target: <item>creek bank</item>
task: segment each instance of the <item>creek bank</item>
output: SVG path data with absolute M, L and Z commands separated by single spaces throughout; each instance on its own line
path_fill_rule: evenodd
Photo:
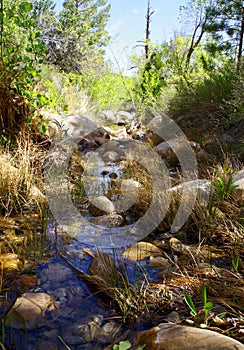
M 243 306 L 243 281 L 238 273 L 221 267 L 221 260 L 223 256 L 212 247 L 187 244 L 182 243 L 187 233 L 178 231 L 176 236 L 164 229 L 159 229 L 156 233 L 157 238 L 151 242 L 140 242 L 129 247 L 122 255 L 131 270 L 135 272 L 134 265 L 130 264 L 129 260 L 140 262 L 142 270 L 146 271 L 149 282 L 145 282 L 145 298 L 140 299 L 144 308 L 135 310 L 135 301 L 130 294 L 125 303 L 128 312 L 134 311 L 133 317 L 138 313 L 144 316 L 144 309 L 148 308 L 152 315 L 156 309 L 150 309 L 151 305 L 157 306 L 159 297 L 162 302 L 160 310 L 165 310 L 166 314 L 175 308 L 184 310 L 180 316 L 183 320 L 187 313 L 181 300 L 184 291 L 193 297 L 201 293 L 202 282 L 206 284 L 213 299 L 218 297 L 218 293 L 224 293 L 223 297 L 229 298 L 232 292 Z M 40 349 L 48 345 L 50 348 L 59 348 L 62 343 L 61 339 L 72 349 L 100 349 L 119 338 L 121 324 L 107 319 L 114 316 L 106 313 L 102 307 L 98 306 L 95 300 L 87 301 L 91 296 L 89 290 L 70 268 L 59 260 L 45 262 L 49 265 L 42 267 L 38 285 L 33 286 L 31 293 L 35 293 L 35 299 L 40 294 L 45 294 L 48 301 L 51 297 L 57 308 L 53 310 L 58 323 L 53 322 L 53 317 L 48 317 L 43 321 L 38 312 L 32 311 L 37 315 L 37 319 L 29 326 L 24 319 L 25 327 L 31 331 L 33 324 L 44 326 L 37 332 L 39 339 L 34 334 L 28 333 L 30 343 L 34 341 L 35 345 Z M 144 186 L 139 179 L 129 179 L 123 178 L 123 159 L 126 155 L 126 145 L 133 139 L 137 140 L 143 132 L 139 129 L 134 134 L 127 131 L 133 128 L 124 126 L 128 123 L 120 120 L 118 124 L 124 128 L 114 130 L 103 127 L 83 139 L 79 147 L 80 152 L 87 155 L 87 150 L 96 151 L 103 161 L 110 163 L 100 168 L 104 186 L 92 201 L 92 205 L 88 206 L 86 202 L 84 211 L 92 222 L 97 225 L 116 228 L 134 219 L 133 214 L 121 215 L 114 202 L 124 196 L 128 205 L 128 198 L 135 200 L 135 193 L 140 195 L 138 202 L 142 203 L 146 199 L 143 193 Z M 174 154 L 168 150 L 169 142 L 161 150 L 163 139 L 153 144 L 155 152 L 175 169 L 168 173 L 173 186 L 167 191 L 175 197 L 177 192 L 181 193 L 184 187 L 193 188 L 193 193 L 197 189 L 199 196 L 206 206 L 211 188 L 210 182 L 204 179 L 180 183 L 182 174 Z M 87 278 L 92 281 L 97 289 L 106 289 L 109 297 L 115 297 L 111 290 L 115 290 L 111 275 L 118 277 L 118 263 L 103 255 L 102 259 L 93 258 Z M 240 203 L 243 199 L 243 171 L 233 175 L 236 194 Z M 75 264 L 79 265 L 84 256 L 79 246 L 79 251 L 72 251 L 71 244 L 67 244 L 67 254 L 69 259 L 73 257 Z M 80 125 L 78 116 L 69 117 L 69 121 L 73 128 L 68 128 L 78 133 Z M 227 280 L 227 289 L 222 292 L 218 277 Z M 14 260 L 12 271 L 19 269 L 18 256 L 12 256 Z M 167 315 L 161 314 L 154 320 L 154 324 L 166 320 Z M 165 328 L 161 330 L 160 336 L 164 347 Z M 200 146 L 194 145 L 196 154 L 202 151 Z M 153 136 L 149 135 L 148 142 L 152 144 Z M 150 334 L 159 333 L 154 329 Z M 91 309 L 91 314 L 87 314 L 87 309 Z M 118 146 L 118 153 L 113 149 Z M 127 139 L 120 140 L 121 135 Z M 181 236 L 182 241 L 175 238 Z M 115 337 L 110 337 L 112 331 Z M 154 272 L 150 274 L 150 267 Z M 24 294 L 19 298 L 26 298 Z M 3 267 L 5 262 L 2 256 Z M 228 260 L 229 266 L 233 263 Z M 213 320 L 212 327 L 216 326 Z M 224 312 L 229 312 L 225 307 Z M 108 146 L 111 142 L 113 147 Z M 113 268 L 108 269 L 108 265 Z

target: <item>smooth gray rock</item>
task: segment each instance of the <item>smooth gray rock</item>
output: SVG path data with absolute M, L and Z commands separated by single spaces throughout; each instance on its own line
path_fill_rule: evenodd
M 100 216 L 104 214 L 104 213 L 108 214 L 115 213 L 115 207 L 112 201 L 110 201 L 107 197 L 103 196 L 100 196 L 93 199 L 92 200 L 88 208 L 92 216 Z

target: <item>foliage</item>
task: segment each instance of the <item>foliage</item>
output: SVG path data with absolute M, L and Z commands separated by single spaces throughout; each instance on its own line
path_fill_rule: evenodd
M 90 81 L 90 85 L 88 89 L 88 92 L 96 109 L 101 110 L 118 110 L 123 108 L 127 105 L 131 103 L 131 92 L 134 86 L 134 81 L 133 77 L 124 77 L 120 74 L 107 70 L 101 75 L 96 77 Z
M 207 299 L 207 289 L 205 285 L 203 285 L 202 288 L 202 297 L 204 316 L 204 321 L 206 322 L 210 312 L 212 310 L 213 306 L 212 302 L 208 302 Z M 188 294 L 184 294 L 184 299 L 190 310 L 190 314 L 197 320 L 199 319 L 201 314 L 201 310 L 197 311 L 197 310 L 194 303 L 192 299 Z M 205 322 L 204 324 L 200 324 L 201 327 L 205 327 L 206 326 Z
M 216 195 L 219 200 L 224 201 L 229 201 L 231 197 L 232 191 L 236 188 L 233 184 L 233 175 L 235 171 L 233 170 L 231 165 L 227 163 L 222 166 L 221 165 L 217 166 L 215 180 L 212 185 L 214 189 Z
M 20 130 L 25 124 L 31 122 L 31 108 L 36 106 L 45 104 L 46 99 L 39 94 L 34 94 L 34 89 L 38 82 L 41 76 L 40 64 L 42 63 L 45 52 L 45 48 L 43 44 L 40 40 L 40 33 L 39 29 L 35 27 L 35 23 L 32 17 L 32 2 L 18 0 L 14 2 L 8 0 L 2 3 L 1 14 L 1 65 L 0 88 L 0 99 L 1 103 L 0 116 L 2 122 L 0 128 L 7 138 L 9 134 Z
M 39 29 L 36 29 L 31 15 L 32 7 L 32 3 L 30 2 L 18 0 L 14 2 L 9 0 L 4 2 L 2 22 L 3 26 L 1 51 L 2 67 L 1 82 L 7 85 L 9 88 L 14 90 L 19 93 L 24 93 L 24 92 L 32 89 L 40 76 L 41 71 L 38 65 L 42 63 L 45 50 L 43 45 L 40 40 L 40 33 Z
M 136 80 L 134 90 L 133 88 L 133 93 L 136 105 L 139 112 L 143 113 L 147 108 L 154 107 L 159 101 L 161 94 L 163 86 L 165 86 L 163 73 L 162 56 L 160 50 L 155 49 L 151 54 L 147 60 L 134 56 L 131 59 L 136 65 L 138 69 L 138 76 Z
M 48 41 L 46 41 L 47 50 L 48 52 L 47 61 L 62 70 L 66 72 L 82 73 L 94 67 L 99 65 L 100 59 L 104 53 L 103 49 L 106 45 L 108 41 L 108 34 L 105 29 L 106 24 L 109 17 L 110 5 L 107 5 L 107 0 L 88 0 L 82 1 L 66 0 L 55 24 L 50 28 Z
M 117 345 L 116 343 L 113 347 L 113 350 L 126 350 L 131 349 L 131 343 L 127 340 L 125 341 L 119 341 L 121 342 Z M 135 350 L 142 350 L 144 349 L 146 345 L 141 345 L 143 346 L 137 346 Z
M 204 43 L 207 50 L 213 55 L 217 52 L 227 53 L 229 57 L 236 58 L 237 64 L 237 72 L 240 73 L 243 47 L 244 23 L 244 9 L 242 0 L 232 0 L 227 2 L 226 0 L 189 0 L 185 5 L 181 7 L 182 15 L 187 14 L 187 21 L 189 24 L 189 18 L 193 18 L 193 26 L 191 38 L 191 42 L 188 49 L 186 64 L 188 67 L 192 55 L 200 43 Z M 213 40 L 207 40 L 209 35 Z
M 87 90 L 84 86 L 85 84 L 82 76 L 74 73 L 68 73 L 60 72 L 56 69 L 52 67 L 45 65 L 43 67 L 42 82 L 41 89 L 45 94 L 48 98 L 48 109 L 54 112 L 63 113 L 74 113 L 72 112 L 82 113 L 86 112 L 88 108 L 90 100 L 88 96 Z
M 244 25 L 244 9 L 242 0 L 233 0 L 227 1 L 223 0 L 219 0 L 209 7 L 209 18 L 211 22 L 207 24 L 207 28 L 208 32 L 212 34 L 216 44 L 211 48 L 220 50 L 234 53 L 237 58 L 237 70 L 239 73 L 241 66 L 241 62 L 243 45 Z
M 224 119 L 230 119 L 235 109 L 234 105 L 231 105 L 227 102 L 233 99 L 234 87 L 238 86 L 242 83 L 236 75 L 235 70 L 230 63 L 220 68 L 216 71 L 215 70 L 207 72 L 204 70 L 202 76 L 193 73 L 187 85 L 185 82 L 178 84 L 174 95 L 169 103 L 170 112 L 174 114 L 187 113 L 191 111 L 195 108 L 201 109 L 202 106 L 211 105 L 221 112 L 220 124 L 223 123 Z

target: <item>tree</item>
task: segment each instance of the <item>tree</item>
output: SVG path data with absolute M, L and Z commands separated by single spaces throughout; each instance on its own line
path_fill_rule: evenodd
M 154 13 L 154 11 L 151 11 L 150 2 L 150 0 L 148 0 L 147 8 L 146 21 L 146 29 L 145 34 L 146 32 L 145 49 L 145 58 L 148 59 L 149 59 L 149 50 L 150 32 L 150 28 L 151 18 Z
M 31 12 L 33 7 L 31 2 L 18 0 L 14 1 L 8 0 L 2 0 L 0 4 L 1 37 L 0 92 L 0 135 L 11 133 L 14 129 L 18 131 L 25 122 L 30 116 L 28 105 L 26 104 L 25 97 L 31 98 L 31 94 L 40 76 L 40 69 L 41 57 L 44 53 L 44 47 L 40 40 L 40 31 L 35 27 Z
M 35 21 L 36 27 L 39 28 L 40 32 L 40 38 L 43 43 L 48 47 L 49 42 L 52 40 L 54 35 L 52 35 L 57 24 L 58 19 L 55 10 L 56 4 L 51 0 L 32 0 L 33 7 L 32 12 L 32 17 Z
M 231 57 L 234 52 L 237 62 L 237 71 L 240 72 L 242 58 L 244 27 L 244 5 L 243 0 L 189 0 L 186 6 L 181 7 L 182 12 L 187 14 L 187 17 L 194 17 L 194 24 L 193 33 L 191 37 L 191 42 L 186 59 L 186 68 L 188 68 L 192 55 L 199 44 L 205 40 L 205 44 L 209 51 L 213 53 L 223 51 Z M 209 36 L 213 39 L 211 41 L 207 40 Z
M 53 39 L 49 41 L 47 48 L 48 50 L 48 61 L 66 72 L 70 72 L 81 73 L 84 67 L 88 68 L 100 61 L 100 57 L 104 55 L 104 48 L 107 44 L 109 39 L 108 33 L 105 29 L 110 13 L 110 5 L 107 5 L 107 0 L 66 0 L 63 5 L 63 9 L 59 15 L 59 20 L 57 25 L 53 32 Z
M 191 36 L 190 45 L 187 52 L 186 57 L 185 64 L 187 70 L 189 67 L 191 58 L 195 50 L 199 45 L 203 38 L 205 33 L 207 32 L 207 29 L 215 19 L 213 15 L 210 19 L 210 10 L 213 6 L 216 0 L 189 0 L 185 6 L 181 6 L 181 12 L 187 14 L 187 20 L 189 23 L 189 18 L 193 18 L 193 32 Z
M 244 0 L 218 0 L 215 6 L 209 7 L 209 15 L 210 21 L 207 25 L 207 31 L 212 35 L 217 45 L 213 48 L 221 50 L 231 53 L 233 51 L 236 58 L 237 64 L 237 72 L 239 73 L 241 68 L 242 60 L 243 45 L 244 27 Z M 216 19 L 213 21 L 212 19 Z

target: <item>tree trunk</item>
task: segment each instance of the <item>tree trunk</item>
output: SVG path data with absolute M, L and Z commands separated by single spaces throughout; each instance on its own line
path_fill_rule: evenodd
M 244 33 L 244 6 L 242 6 L 242 19 L 240 31 L 240 35 L 238 49 L 237 66 L 237 73 L 239 74 L 241 70 L 242 60 L 243 41 Z
M 3 39 L 4 23 L 4 7 L 3 0 L 0 0 L 0 56 L 1 64 L 3 64 L 3 49 L 4 51 L 3 43 Z
M 153 10 L 151 13 L 150 4 L 150 0 L 148 0 L 147 12 L 146 19 L 146 34 L 145 51 L 145 58 L 148 59 L 149 57 L 149 48 L 150 32 L 150 26 L 151 18 L 154 12 Z

